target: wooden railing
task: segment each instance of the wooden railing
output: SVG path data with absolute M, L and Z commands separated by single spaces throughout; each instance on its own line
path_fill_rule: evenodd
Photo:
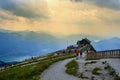
M 87 54 L 86 58 L 89 59 L 96 59 L 109 58 L 120 58 L 120 49 L 115 49 L 117 50 L 109 50 L 103 51 L 99 51 L 95 53 L 96 52 L 91 52 L 87 53 Z

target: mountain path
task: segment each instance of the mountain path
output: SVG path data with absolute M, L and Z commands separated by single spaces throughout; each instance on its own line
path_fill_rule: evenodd
M 75 77 L 76 76 L 68 75 L 65 71 L 65 65 L 72 60 L 76 58 L 71 58 L 73 59 L 68 59 L 61 61 L 58 62 L 52 65 L 46 70 L 44 71 L 40 77 L 42 78 L 39 80 L 83 80 L 83 79 Z M 76 60 L 79 64 L 80 72 L 84 71 L 82 72 L 88 77 L 90 77 L 94 74 L 91 74 L 91 72 L 87 72 L 83 70 L 85 70 L 85 69 L 89 71 L 94 69 L 91 69 L 97 67 L 103 68 L 106 66 L 102 64 L 102 62 L 107 61 L 108 64 L 113 68 L 114 68 L 118 75 L 120 76 L 120 71 L 119 66 L 120 66 L 119 62 L 120 64 L 120 59 L 108 59 L 94 60 L 98 62 L 97 63 L 89 65 L 88 66 L 88 67 L 83 65 L 86 63 L 84 62 L 89 62 L 84 60 L 84 58 L 82 59 Z M 109 74 L 108 76 L 108 71 L 107 73 L 104 69 L 102 72 L 102 75 L 100 76 L 99 77 L 94 75 L 94 78 L 95 76 L 97 80 L 101 80 L 103 78 L 106 80 L 112 80 L 112 78 Z M 90 78 L 89 79 L 85 79 L 85 80 L 89 80 Z M 89 61 L 90 62 L 91 61 L 93 60 L 89 60 Z M 105 75 L 107 76 L 104 76 Z
M 71 59 L 67 59 L 56 63 L 52 65 L 46 70 L 42 73 L 41 78 L 40 80 L 81 80 L 79 78 L 66 74 L 65 70 L 65 66 L 69 61 L 73 60 L 73 58 Z

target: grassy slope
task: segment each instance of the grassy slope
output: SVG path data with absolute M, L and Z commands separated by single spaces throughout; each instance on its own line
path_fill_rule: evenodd
M 76 76 L 77 74 L 77 73 L 79 67 L 78 63 L 74 60 L 70 61 L 70 62 L 66 64 L 66 73 L 68 73 L 68 74 Z
M 63 60 L 69 58 L 71 58 L 75 56 L 74 54 L 70 54 L 68 55 L 63 55 L 55 57 L 48 58 L 44 60 L 39 62 L 39 63 L 27 66 L 22 67 L 18 67 L 12 68 L 8 70 L 1 72 L 0 73 L 0 80 L 39 80 L 40 78 L 41 73 L 52 64 L 58 61 Z

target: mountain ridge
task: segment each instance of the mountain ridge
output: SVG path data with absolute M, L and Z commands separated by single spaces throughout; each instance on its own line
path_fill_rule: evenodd
M 2 61 L 8 61 L 6 62 L 14 61 L 18 61 L 23 60 L 27 58 L 32 58 L 30 57 L 45 55 L 45 54 L 53 52 L 58 50 L 65 49 L 67 46 L 76 44 L 77 40 L 81 40 L 79 39 L 83 38 L 83 35 L 74 35 L 73 37 L 73 35 L 60 38 L 55 37 L 50 34 L 43 32 L 26 31 L 18 31 L 20 32 L 5 30 L 0 30 L 0 57 Z M 92 44 L 97 51 L 112 49 L 120 49 L 120 38 L 115 37 L 113 38 L 107 39 L 103 39 L 100 37 L 92 36 L 88 35 L 88 39 L 89 39 L 89 37 L 92 42 Z M 98 40 L 96 41 L 93 40 Z

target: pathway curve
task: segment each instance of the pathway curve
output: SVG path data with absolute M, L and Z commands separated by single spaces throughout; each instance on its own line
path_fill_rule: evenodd
M 40 80 L 83 80 L 83 79 L 75 77 L 75 76 L 70 75 L 66 74 L 65 69 L 65 65 L 72 60 L 74 59 L 67 59 L 56 63 L 52 65 L 46 70 L 42 73 L 41 78 Z M 110 66 L 113 67 L 120 77 L 120 68 L 119 70 L 120 64 L 120 59 L 102 59 L 100 60 L 96 60 L 94 61 L 100 62 L 107 61 L 107 64 L 108 62 Z M 80 59 L 76 61 L 79 63 L 79 66 L 81 70 L 82 67 L 80 65 L 82 65 L 82 63 L 89 62 L 87 61 L 83 58 L 84 59 Z M 94 66 L 98 66 L 96 67 L 103 65 L 98 63 L 93 65 L 92 64 L 92 68 Z M 90 68 L 90 67 L 91 66 L 87 67 Z M 111 79 L 106 79 L 109 80 Z M 88 60 L 90 61 L 92 60 Z M 86 78 L 85 80 L 87 80 Z
M 41 78 L 40 80 L 81 80 L 79 78 L 69 75 L 65 73 L 65 65 L 70 61 L 74 59 L 67 59 L 56 63 L 51 66 L 46 70 L 42 73 Z

